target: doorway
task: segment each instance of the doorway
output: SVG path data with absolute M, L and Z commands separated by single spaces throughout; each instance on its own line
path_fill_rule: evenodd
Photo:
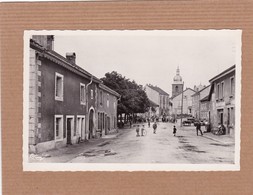
M 220 124 L 223 124 L 223 112 L 221 112 L 220 115 Z
M 216 110 L 218 111 L 217 115 L 218 113 L 217 117 L 218 115 L 218 121 L 217 122 L 221 124 L 223 124 L 223 109 Z
M 85 116 L 83 115 L 77 115 L 77 122 L 76 120 L 77 126 L 77 131 L 78 135 L 82 141 L 83 140 L 85 139 Z
M 211 123 L 210 114 L 210 110 L 208 113 L 208 119 L 209 125 Z
M 72 136 L 74 124 L 74 116 L 66 116 L 66 124 L 67 140 L 67 144 L 72 145 Z

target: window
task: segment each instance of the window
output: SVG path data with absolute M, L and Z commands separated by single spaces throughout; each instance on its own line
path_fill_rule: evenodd
M 217 84 L 216 97 L 216 99 L 219 99 L 220 87 L 220 86 L 221 85 Z
M 86 96 L 85 89 L 85 85 L 86 84 L 80 83 L 80 103 L 83 105 L 87 104 L 86 103 Z
M 102 113 L 98 113 L 98 130 L 102 130 Z
M 100 104 L 102 107 L 103 103 L 103 92 L 104 91 L 100 90 Z
M 63 116 L 61 115 L 55 115 L 55 140 L 62 140 L 63 138 Z
M 234 77 L 231 77 L 230 82 L 230 95 L 233 96 L 234 95 L 235 87 Z
M 224 82 L 222 82 L 221 85 L 221 94 L 220 92 L 221 96 L 220 99 L 223 99 L 224 97 Z
M 175 91 L 177 94 L 178 90 L 178 86 L 175 87 Z
M 63 75 L 59 74 L 60 73 L 55 73 L 55 100 L 62 101 L 63 101 L 63 77 L 64 79 Z
M 109 107 L 109 94 L 107 94 L 107 107 Z
M 91 91 L 91 99 L 93 99 L 93 90 L 91 89 L 90 93 Z
M 114 109 L 116 109 L 116 102 L 114 102 L 114 103 L 113 106 L 114 104 Z

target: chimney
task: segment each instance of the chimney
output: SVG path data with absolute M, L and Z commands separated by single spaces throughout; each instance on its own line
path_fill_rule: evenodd
M 70 52 L 66 53 L 66 58 L 70 63 L 75 64 L 76 58 L 76 54 L 73 52 Z
M 54 50 L 54 36 L 52 35 L 33 35 L 32 38 L 33 40 L 45 48 L 49 50 Z

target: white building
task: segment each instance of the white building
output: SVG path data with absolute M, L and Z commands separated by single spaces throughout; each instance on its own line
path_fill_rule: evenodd
M 192 115 L 192 95 L 196 93 L 193 89 L 189 88 L 186 88 L 183 92 L 171 98 L 172 104 L 172 114 L 176 115 L 180 115 L 182 111 L 182 114 L 185 114 Z M 182 106 L 182 104 L 183 105 L 183 109 Z M 183 104 L 182 103 L 183 101 Z
M 165 114 L 165 115 L 169 115 L 169 94 L 165 92 L 165 91 L 160 88 L 156 86 L 150 85 L 151 84 L 147 85 L 146 84 L 145 90 L 148 97 L 151 101 L 159 106 L 156 110 L 156 114 L 157 116 L 161 116 Z

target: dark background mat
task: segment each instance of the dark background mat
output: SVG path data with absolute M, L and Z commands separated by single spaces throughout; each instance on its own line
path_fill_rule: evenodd
M 253 103 L 252 99 L 253 89 L 253 1 L 247 0 L 238 1 L 234 0 L 205 0 L 199 1 L 151 1 L 107 2 L 55 2 L 33 3 L 1 3 L 0 11 L 1 25 L 1 41 L 0 58 L 1 62 L 2 137 L 2 164 L 3 194 L 195 194 L 253 194 L 253 157 L 253 130 L 252 126 L 253 120 Z M 241 108 L 241 171 L 231 172 L 22 172 L 22 119 L 23 111 L 22 107 L 23 95 L 23 30 L 83 30 L 112 29 L 117 30 L 132 29 L 145 30 L 160 29 L 158 30 L 187 29 L 242 29 L 242 85 Z

